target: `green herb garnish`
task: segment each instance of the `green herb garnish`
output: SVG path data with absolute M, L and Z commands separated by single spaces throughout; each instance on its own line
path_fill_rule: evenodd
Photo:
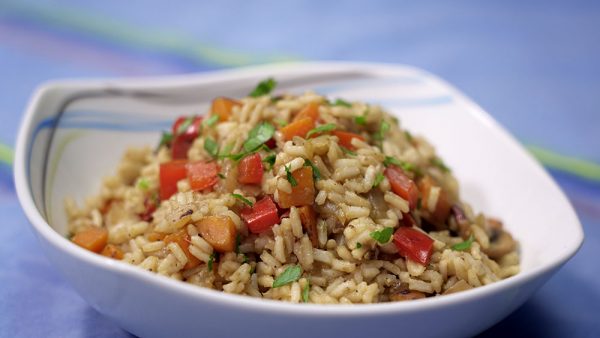
M 377 174 L 374 181 L 373 186 L 373 187 L 377 187 L 383 180 L 384 179 L 384 175 L 381 173 L 377 173 Z
M 293 176 L 290 170 L 289 166 L 284 166 L 286 173 L 287 180 L 289 181 L 292 187 L 294 187 L 298 185 L 297 181 L 296 180 Z
M 222 179 L 225 179 L 226 178 L 225 175 L 221 174 L 223 173 L 218 173 L 217 176 Z
M 213 157 L 217 157 L 218 155 L 218 145 L 216 142 L 216 141 L 209 137 L 206 137 L 204 141 L 204 148 L 208 154 L 212 156 Z
M 163 146 L 167 146 L 170 145 L 173 138 L 173 137 L 172 133 L 165 131 L 163 131 L 161 137 L 160 141 L 158 145 L 157 150 Z
M 243 257 L 242 264 L 248 263 L 249 260 L 247 255 L 246 254 L 242 254 Z M 239 251 L 239 246 L 238 249 Z M 251 272 L 250 274 L 252 274 Z
M 302 290 L 302 299 L 304 303 L 308 303 L 309 301 L 309 300 L 310 282 L 307 282 Z
M 274 119 L 273 122 L 274 122 L 281 127 L 283 127 L 287 125 L 289 123 L 282 119 Z
M 271 93 L 274 88 L 276 87 L 277 83 L 273 78 L 269 78 L 260 82 L 255 88 L 249 95 L 249 96 L 254 97 L 259 97 Z
M 357 242 L 356 245 L 356 249 L 358 249 L 362 248 L 362 244 L 359 242 Z
M 309 138 L 313 135 L 319 133 L 323 133 L 332 131 L 337 128 L 336 124 L 332 123 L 328 123 L 330 124 L 325 124 L 318 127 L 311 129 L 306 135 L 307 140 Z
M 385 134 L 389 131 L 390 127 L 390 125 L 387 121 L 383 120 L 382 119 L 379 130 L 373 135 L 373 139 L 377 140 L 378 141 L 383 141 L 385 137 Z
M 137 187 L 142 190 L 147 190 L 149 187 L 149 183 L 147 179 L 145 178 L 141 178 L 138 182 Z
M 217 123 L 219 119 L 219 116 L 217 115 L 211 115 L 210 117 L 204 120 L 203 125 L 207 127 L 211 127 Z
M 304 165 L 312 168 L 313 176 L 313 177 L 315 180 L 315 181 L 320 179 L 321 178 L 321 174 L 319 170 L 310 160 L 306 159 Z
M 352 151 L 349 149 L 345 147 L 340 145 L 341 146 L 339 146 L 344 153 L 348 155 L 355 156 L 357 155 L 356 152 Z
M 460 251 L 464 251 L 470 249 L 471 246 L 474 240 L 474 239 L 473 235 L 470 235 L 470 236 L 467 240 L 456 244 L 451 247 L 453 250 Z
M 267 156 L 261 161 L 268 164 L 269 166 L 268 170 L 271 170 L 274 165 L 276 161 L 276 156 L 275 154 L 271 154 Z
M 381 244 L 386 244 L 390 239 L 393 233 L 394 228 L 390 227 L 385 227 L 385 228 L 379 231 L 375 231 L 370 233 L 369 235 L 374 239 Z
M 235 250 L 236 254 L 239 254 L 240 252 L 239 247 L 241 243 L 241 236 L 242 235 L 238 234 L 236 236 L 235 246 Z
M 368 109 L 367 108 L 363 114 L 364 115 L 356 116 L 354 120 L 356 124 L 363 125 L 363 126 L 366 125 L 366 119 L 368 111 Z
M 213 267 L 213 264 L 215 260 L 215 254 L 214 252 L 210 255 L 209 260 L 207 264 L 208 270 L 208 271 L 212 271 Z
M 248 136 L 248 139 L 244 142 L 243 147 L 246 152 L 251 152 L 257 149 L 267 141 L 272 138 L 275 131 L 275 127 L 271 124 L 267 122 L 263 122 L 251 129 Z
M 239 194 L 232 193 L 231 196 L 241 201 L 251 207 L 253 206 L 253 203 L 249 200 L 247 199 L 243 196 Z
M 412 134 L 408 131 L 404 131 L 404 134 L 406 138 L 409 142 L 413 142 L 413 138 Z
M 298 280 L 302 274 L 302 268 L 298 265 L 294 265 L 286 268 L 286 270 L 277 277 L 273 283 L 272 288 L 277 288 L 294 282 Z
M 437 157 L 435 157 L 431 159 L 430 163 L 435 166 L 437 167 L 444 172 L 450 172 L 450 168 L 446 166 L 444 162 L 439 158 Z
M 414 164 L 407 162 L 401 161 L 395 158 L 390 156 L 386 156 L 384 160 L 383 165 L 387 167 L 391 165 L 394 165 L 401 168 L 402 170 L 407 171 L 413 172 L 418 174 L 419 170 L 418 169 Z
M 186 118 L 185 119 L 178 127 L 176 131 L 176 135 L 180 135 L 185 133 L 186 131 L 191 125 L 195 118 L 195 116 L 191 116 Z
M 353 107 L 351 103 L 340 98 L 336 99 L 331 105 L 336 106 L 341 106 L 349 108 Z

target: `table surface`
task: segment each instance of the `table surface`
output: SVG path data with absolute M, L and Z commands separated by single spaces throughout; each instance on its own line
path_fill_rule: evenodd
M 483 2 L 406 3 L 398 1 L 342 2 L 303 1 L 299 2 L 231 1 L 202 3 L 189 1 L 160 3 L 137 0 L 123 1 L 21 1 L 5 0 L 0 3 L 0 211 L 3 219 L 0 230 L 0 336 L 76 337 L 81 336 L 116 337 L 129 336 L 86 304 L 54 269 L 41 251 L 16 198 L 12 177 L 12 153 L 17 128 L 29 96 L 40 82 L 56 78 L 111 77 L 189 73 L 285 60 L 350 60 L 401 63 L 420 67 L 441 76 L 470 96 L 514 134 L 547 168 L 569 197 L 584 226 L 586 241 L 577 255 L 570 261 L 522 307 L 481 335 L 487 337 L 508 335 L 582 337 L 600 336 L 600 285 L 597 281 L 600 269 L 597 259 L 600 255 L 600 94 L 600 2 L 523 2 L 519 1 Z

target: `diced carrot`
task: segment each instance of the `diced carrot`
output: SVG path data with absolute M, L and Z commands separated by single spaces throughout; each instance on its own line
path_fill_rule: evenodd
M 299 206 L 312 205 L 314 202 L 314 198 L 315 190 L 313 178 L 313 172 L 311 167 L 303 167 L 296 170 L 291 174 L 297 183 L 297 185 L 292 187 L 292 192 L 288 193 L 278 189 L 279 200 L 278 204 L 282 208 L 288 208 L 292 206 Z
M 301 222 L 304 229 L 312 243 L 313 247 L 318 247 L 317 219 L 315 211 L 312 206 L 303 206 L 298 208 L 298 210 Z
M 153 231 L 155 232 L 151 232 L 146 235 L 147 240 L 151 242 L 162 240 L 166 237 L 167 234 L 160 232 L 159 232 Z
M 73 236 L 72 241 L 76 244 L 92 252 L 99 253 L 103 250 L 107 243 L 108 239 L 108 231 L 104 228 L 92 227 L 91 227 L 79 232 Z
M 211 110 L 212 114 L 219 116 L 219 121 L 221 122 L 229 120 L 234 106 L 239 106 L 242 104 L 235 100 L 229 98 L 223 97 L 218 97 L 212 101 L 212 105 Z
M 102 249 L 101 255 L 111 258 L 115 259 L 120 260 L 122 259 L 124 255 L 122 250 L 116 246 L 112 244 L 107 244 L 103 250 Z
M 209 216 L 202 219 L 196 223 L 196 227 L 203 238 L 217 251 L 222 253 L 234 251 L 235 246 L 237 231 L 235 224 L 229 216 Z
M 307 133 L 312 129 L 315 128 L 315 121 L 309 117 L 304 117 L 285 126 L 280 129 L 280 133 L 281 132 L 285 141 L 291 140 L 294 136 L 298 136 L 304 138 L 305 138 Z
M 339 144 L 348 149 L 353 150 L 355 148 L 352 144 L 352 139 L 356 138 L 362 141 L 365 141 L 365 138 L 360 135 L 354 133 L 343 131 L 335 130 L 331 132 L 333 135 L 337 136 L 339 140 Z
M 189 180 L 191 189 L 195 191 L 198 191 L 210 188 L 218 182 L 218 177 L 219 167 L 216 162 L 208 162 L 198 161 L 196 162 L 191 162 L 186 165 L 187 172 L 187 176 Z
M 452 207 L 449 201 L 447 193 L 441 187 L 439 194 L 433 213 L 428 211 L 428 202 L 431 190 L 436 184 L 430 176 L 424 176 L 418 183 L 419 190 L 421 194 L 422 206 L 423 211 L 422 216 L 428 221 L 439 227 L 439 226 L 444 224 L 450 213 Z
M 313 102 L 311 102 L 303 108 L 294 118 L 294 122 L 300 120 L 304 118 L 310 118 L 314 121 L 316 122 L 318 120 L 319 116 L 319 103 Z
M 199 265 L 201 261 L 196 257 L 189 252 L 190 241 L 190 237 L 187 232 L 186 228 L 183 228 L 178 231 L 174 233 L 165 236 L 163 241 L 167 244 L 172 243 L 177 243 L 183 251 L 188 259 L 187 263 L 184 267 L 185 270 L 190 269 L 195 267 Z

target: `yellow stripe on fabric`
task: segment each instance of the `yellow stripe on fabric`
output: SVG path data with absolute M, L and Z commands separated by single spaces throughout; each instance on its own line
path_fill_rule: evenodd
M 193 37 L 170 32 L 151 30 L 113 20 L 108 20 L 80 11 L 67 8 L 25 6 L 14 2 L 0 2 L 0 7 L 36 21 L 48 24 L 53 26 L 94 35 L 123 45 L 167 52 L 173 55 L 185 57 L 199 62 L 222 66 L 228 66 L 232 67 L 252 64 L 289 61 L 299 60 L 297 58 L 281 55 L 270 56 L 253 54 L 220 48 L 198 40 Z
M 600 182 L 600 165 L 592 162 L 559 154 L 537 146 L 530 145 L 526 147 L 544 166 L 561 171 L 569 173 L 573 175 L 591 180 Z

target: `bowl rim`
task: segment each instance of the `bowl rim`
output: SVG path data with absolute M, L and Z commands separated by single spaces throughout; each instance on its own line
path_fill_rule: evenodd
M 172 292 L 190 297 L 199 302 L 211 302 L 253 311 L 260 311 L 275 314 L 292 314 L 296 315 L 337 317 L 374 316 L 384 314 L 398 314 L 425 311 L 475 301 L 512 289 L 556 269 L 572 257 L 580 248 L 584 239 L 583 228 L 572 206 L 559 186 L 532 156 L 525 152 L 540 175 L 559 192 L 575 221 L 573 238 L 559 256 L 553 260 L 527 270 L 509 278 L 481 287 L 459 293 L 422 299 L 409 302 L 397 302 L 366 304 L 296 304 L 283 301 L 264 299 L 228 293 L 180 282 L 88 251 L 73 244 L 53 229 L 46 221 L 35 205 L 26 169 L 29 143 L 33 127 L 32 122 L 39 104 L 51 91 L 64 89 L 89 90 L 104 88 L 109 84 L 125 88 L 160 88 L 210 82 L 216 79 L 233 79 L 241 77 L 255 77 L 266 73 L 275 75 L 305 69 L 338 70 L 401 70 L 422 74 L 439 82 L 447 88 L 452 96 L 468 107 L 469 113 L 482 123 L 498 131 L 506 142 L 523 150 L 522 146 L 497 122 L 480 107 L 447 82 L 434 75 L 415 67 L 397 64 L 331 61 L 317 62 L 290 62 L 213 71 L 195 74 L 155 77 L 106 79 L 85 79 L 49 81 L 39 86 L 31 97 L 18 131 L 14 165 L 14 180 L 19 201 L 37 236 L 63 252 L 98 269 L 107 269 L 154 286 L 168 289 Z

